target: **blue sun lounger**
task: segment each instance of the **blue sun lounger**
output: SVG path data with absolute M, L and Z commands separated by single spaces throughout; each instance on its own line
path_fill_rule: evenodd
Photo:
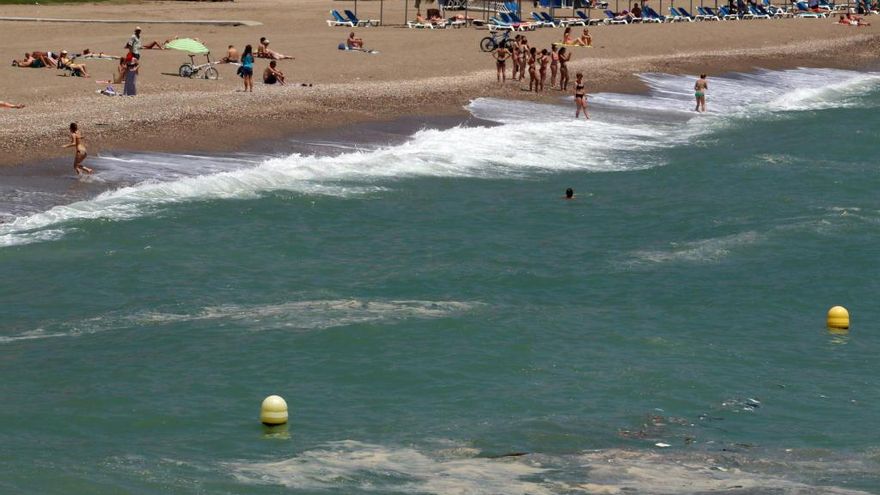
M 337 10 L 331 10 L 330 12 L 332 19 L 325 20 L 329 26 L 340 26 L 355 27 L 355 24 L 351 21 L 344 18 L 342 16 Z
M 378 26 L 380 22 L 379 20 L 360 20 L 353 12 L 349 10 L 344 11 L 347 17 L 347 21 L 348 20 L 356 25 L 354 26 Z

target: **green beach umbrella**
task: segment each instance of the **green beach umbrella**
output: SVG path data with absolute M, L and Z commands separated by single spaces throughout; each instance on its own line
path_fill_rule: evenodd
M 209 49 L 202 43 L 196 40 L 188 38 L 179 38 L 168 42 L 164 46 L 163 48 L 184 51 L 195 54 L 205 54 L 209 53 Z

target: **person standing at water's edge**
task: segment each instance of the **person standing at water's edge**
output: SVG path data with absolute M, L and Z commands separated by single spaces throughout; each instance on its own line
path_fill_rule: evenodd
M 74 169 L 77 175 L 80 175 L 84 172 L 91 175 L 94 171 L 90 168 L 83 166 L 82 163 L 87 156 L 86 148 L 82 137 L 78 130 L 78 127 L 76 123 L 71 123 L 69 127 L 71 142 L 62 147 L 75 147 Z
M 242 77 L 244 84 L 244 92 L 253 91 L 253 69 L 254 57 L 252 51 L 252 45 L 246 45 L 241 57 L 241 65 L 238 70 L 239 75 Z
M 700 112 L 706 112 L 706 92 L 708 89 L 707 74 L 701 74 L 699 79 L 696 82 L 694 88 L 695 92 L 696 106 L 695 111 Z
M 585 85 L 583 81 L 583 74 L 579 72 L 576 75 L 575 93 L 574 95 L 576 106 L 576 120 L 579 116 L 581 111 L 583 111 L 585 119 L 589 119 L 587 108 L 585 89 Z

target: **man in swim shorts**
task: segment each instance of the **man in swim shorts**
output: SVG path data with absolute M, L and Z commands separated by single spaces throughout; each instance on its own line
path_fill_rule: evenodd
M 277 63 L 274 59 L 269 64 L 269 65 L 265 70 L 263 76 L 264 84 L 274 84 L 285 85 L 285 77 L 282 71 L 276 69 Z
M 696 105 L 695 112 L 706 112 L 706 102 L 705 98 L 707 89 L 708 91 L 707 74 L 701 74 L 699 78 L 694 87 L 695 93 Z

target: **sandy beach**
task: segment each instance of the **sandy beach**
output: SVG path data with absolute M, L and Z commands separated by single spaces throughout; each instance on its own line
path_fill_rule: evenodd
M 555 90 L 537 96 L 524 90 L 529 82 L 496 85 L 492 57 L 478 49 L 478 42 L 488 31 L 479 29 L 414 30 L 402 27 L 404 5 L 388 2 L 384 6 L 385 26 L 354 29 L 378 55 L 338 50 L 351 28 L 326 26 L 329 8 L 352 8 L 352 2 L 301 1 L 294 7 L 282 0 L 243 0 L 232 3 L 157 2 L 3 6 L 2 16 L 84 19 L 132 19 L 141 22 L 144 42 L 163 41 L 174 36 L 199 38 L 211 49 L 213 58 L 221 57 L 230 43 L 240 49 L 266 35 L 275 50 L 296 57 L 279 63 L 291 83 L 283 88 L 256 83 L 254 94 L 243 94 L 234 66 L 220 65 L 220 80 L 184 79 L 175 75 L 186 55 L 172 50 L 144 50 L 137 98 L 108 97 L 96 93 L 115 70 L 115 61 L 86 61 L 91 78 L 63 77 L 63 70 L 12 68 L 8 62 L 30 50 L 78 52 L 86 48 L 119 56 L 135 25 L 0 21 L 0 50 L 5 66 L 0 82 L 0 100 L 26 104 L 26 109 L 0 111 L 0 164 L 11 165 L 62 155 L 68 122 L 79 121 L 93 153 L 111 149 L 189 151 L 233 150 L 254 140 L 281 137 L 297 130 L 332 127 L 370 120 L 386 120 L 407 115 L 454 115 L 464 113 L 462 106 L 477 96 L 530 99 L 557 99 L 563 95 Z M 590 27 L 595 47 L 574 49 L 572 69 L 585 72 L 588 91 L 636 92 L 642 89 L 635 73 L 650 72 L 717 74 L 761 68 L 827 67 L 873 69 L 880 38 L 877 25 L 857 28 L 837 25 L 832 19 L 790 19 Z M 247 20 L 263 24 L 254 26 L 226 26 L 149 23 L 180 19 Z M 546 28 L 526 33 L 532 45 L 543 49 L 561 38 L 562 30 Z M 379 2 L 358 2 L 358 13 L 361 18 L 379 18 Z M 255 73 L 259 75 L 268 61 L 257 59 Z

